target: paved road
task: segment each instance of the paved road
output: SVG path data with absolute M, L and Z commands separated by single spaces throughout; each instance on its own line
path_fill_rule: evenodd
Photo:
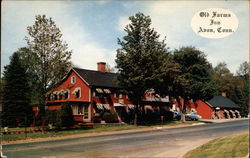
M 210 124 L 177 128 L 161 129 L 156 129 L 148 131 L 139 132 L 108 135 L 85 137 L 67 139 L 50 141 L 19 144 L 3 145 L 4 154 L 10 158 L 66 158 L 95 157 L 180 157 L 187 151 L 208 141 L 218 137 L 240 132 L 248 131 L 249 127 L 249 120 L 239 120 L 235 121 L 222 123 Z

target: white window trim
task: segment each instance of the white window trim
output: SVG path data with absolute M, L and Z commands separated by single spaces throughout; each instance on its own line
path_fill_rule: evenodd
M 123 99 L 123 94 L 119 94 L 118 98 L 119 96 L 119 99 Z
M 73 92 L 71 93 L 75 95 L 75 93 L 78 89 L 79 91 L 80 89 L 79 98 L 83 97 L 81 95 L 82 90 L 81 92 L 81 87 L 76 87 L 78 88 L 75 88 Z
M 117 93 L 114 93 L 114 98 L 116 99 L 120 98 L 119 97 Z
M 71 84 L 75 84 L 76 82 L 76 76 L 72 76 L 70 80 L 71 80 Z
M 70 90 L 69 89 L 65 89 L 64 91 L 64 95 L 67 91 L 68 93 L 68 98 L 66 99 L 70 99 Z

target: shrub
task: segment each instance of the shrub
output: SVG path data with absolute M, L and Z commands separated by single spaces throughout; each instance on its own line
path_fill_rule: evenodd
M 105 120 L 106 123 L 118 123 L 119 121 L 116 113 L 114 112 L 106 112 L 102 115 L 102 119 Z
M 57 110 L 48 110 L 45 112 L 46 124 L 49 124 L 56 125 L 57 121 L 56 117 L 57 113 Z
M 74 120 L 71 107 L 70 107 L 69 103 L 63 103 L 60 110 L 50 110 L 46 111 L 46 120 L 47 124 L 52 124 L 58 128 L 66 127 L 68 128 L 74 125 Z
M 94 123 L 100 123 L 101 121 L 101 117 L 99 116 L 94 116 L 91 118 Z
M 61 109 L 58 114 L 58 120 L 60 117 L 61 122 L 60 123 L 61 127 L 66 127 L 68 128 L 74 125 L 74 120 L 72 110 L 69 103 L 67 102 L 65 103 L 63 103 Z

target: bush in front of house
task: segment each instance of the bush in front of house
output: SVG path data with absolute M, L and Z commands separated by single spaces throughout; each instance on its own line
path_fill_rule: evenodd
M 66 103 L 63 103 L 60 110 L 50 110 L 46 111 L 46 118 L 47 124 L 51 124 L 57 128 L 59 128 L 59 129 L 64 127 L 68 128 L 73 126 L 74 124 L 74 120 L 72 112 L 72 110 L 69 103 L 65 102 Z
M 74 124 L 74 120 L 72 110 L 70 104 L 68 102 L 62 103 L 61 111 L 60 109 L 58 115 L 59 118 L 58 119 L 60 118 L 61 121 L 59 125 L 62 127 L 66 127 L 68 128 L 73 126 Z
M 117 114 L 114 112 L 105 112 L 102 116 L 102 120 L 103 120 L 107 123 L 118 123 L 119 122 Z
M 101 117 L 99 116 L 92 116 L 91 120 L 95 123 L 101 123 Z
M 47 110 L 45 113 L 46 124 L 51 124 L 55 126 L 56 126 L 57 122 L 57 118 L 56 120 L 57 116 L 56 118 L 57 114 L 57 110 Z

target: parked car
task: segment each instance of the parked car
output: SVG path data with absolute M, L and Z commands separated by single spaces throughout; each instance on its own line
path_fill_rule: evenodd
M 176 111 L 174 111 L 173 114 L 173 119 L 176 120 L 180 120 L 181 118 L 180 112 Z
M 186 121 L 187 120 L 194 120 L 194 121 L 198 120 L 202 118 L 201 116 L 193 112 L 189 114 L 185 114 Z

